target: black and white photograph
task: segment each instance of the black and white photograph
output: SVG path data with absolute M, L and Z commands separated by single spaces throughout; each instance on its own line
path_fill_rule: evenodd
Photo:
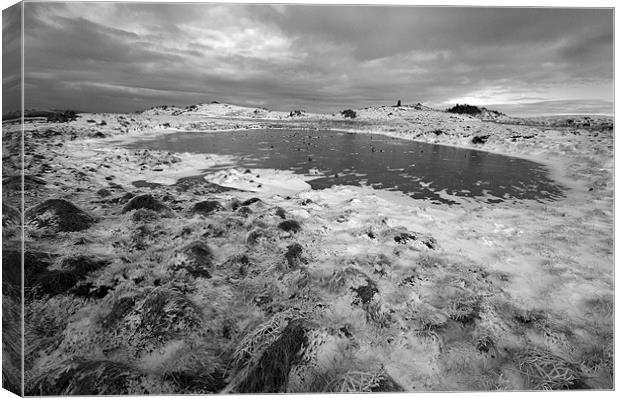
M 614 3 L 568 6 L 540 4 L 512 5 L 381 3 L 288 3 L 76 1 L 2 1 L 2 388 L 20 396 L 409 393 L 565 390 L 614 391 Z

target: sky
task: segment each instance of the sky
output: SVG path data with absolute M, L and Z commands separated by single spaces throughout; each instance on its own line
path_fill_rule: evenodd
M 26 109 L 71 109 L 100 112 L 130 112 L 161 104 L 182 105 L 215 101 L 286 111 L 297 109 L 330 113 L 349 108 L 395 104 L 399 98 L 405 104 L 420 103 L 444 109 L 458 102 L 480 105 L 516 116 L 567 113 L 613 113 L 613 10 L 607 9 L 423 7 L 403 6 L 251 5 L 228 4 L 44 3 L 25 3 L 24 42 L 24 85 Z M 12 81 L 5 70 L 2 84 Z

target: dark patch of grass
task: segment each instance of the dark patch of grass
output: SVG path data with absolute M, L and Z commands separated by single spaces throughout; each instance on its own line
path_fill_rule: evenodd
M 101 319 L 101 323 L 102 327 L 107 328 L 112 328 L 131 311 L 134 307 L 136 302 L 136 298 L 132 296 L 127 296 L 117 299 L 114 303 L 110 312 L 106 316 Z
M 3 200 L 2 207 L 2 219 L 3 235 L 5 230 L 21 225 L 21 212 L 16 208 L 7 204 Z
M 485 144 L 490 136 L 491 135 L 483 135 L 479 136 L 475 136 L 473 137 L 471 142 L 474 144 Z
M 132 221 L 137 222 L 151 222 L 159 220 L 160 216 L 158 215 L 160 214 L 155 211 L 146 209 L 137 209 L 132 215 Z
M 350 109 L 345 110 L 341 111 L 341 114 L 346 118 L 355 119 L 357 115 L 356 112 Z
M 201 241 L 194 241 L 183 248 L 182 251 L 188 258 L 187 260 L 173 268 L 175 271 L 181 268 L 185 269 L 188 273 L 194 277 L 200 277 L 211 278 L 210 271 L 213 264 L 213 254 L 211 250 L 207 245 L 207 244 Z
M 301 226 L 297 221 L 293 220 L 287 220 L 283 221 L 278 224 L 278 228 L 279 228 L 287 232 L 295 232 L 295 233 L 301 230 Z
M 42 268 L 42 264 L 38 264 L 39 269 L 26 277 L 26 293 L 29 298 L 37 298 L 46 295 L 53 296 L 67 292 L 73 288 L 91 272 L 99 269 L 109 264 L 106 260 L 96 259 L 83 255 L 65 258 L 61 262 L 62 270 L 49 270 Z
M 69 294 L 79 297 L 90 299 L 99 299 L 103 298 L 108 294 L 112 287 L 103 285 L 104 286 L 95 286 L 91 281 L 86 283 L 78 284 L 69 290 Z
M 367 304 L 372 301 L 375 294 L 379 292 L 379 291 L 375 283 L 370 279 L 366 277 L 366 284 L 360 286 L 356 288 L 351 288 L 357 295 L 359 300 L 363 304 Z
M 480 308 L 480 298 L 473 296 L 471 297 L 458 297 L 449 304 L 447 311 L 450 318 L 463 324 L 469 324 L 479 318 Z
M 71 121 L 75 121 L 77 118 L 77 114 L 75 111 L 69 110 L 65 110 L 67 111 L 59 112 L 51 112 L 47 116 L 47 121 L 50 122 L 54 122 L 63 123 Z
M 395 236 L 394 239 L 395 242 L 401 244 L 406 244 L 409 240 L 415 241 L 419 241 L 423 244 L 430 249 L 436 249 L 437 245 L 436 241 L 433 237 L 415 233 L 402 233 Z
M 255 365 L 251 369 L 247 376 L 239 385 L 236 391 L 242 393 L 276 393 L 285 392 L 288 382 L 288 376 L 291 369 L 300 359 L 300 350 L 308 343 L 305 330 L 300 319 L 289 322 L 276 341 L 267 348 Z
M 178 291 L 162 287 L 154 288 L 133 310 L 140 320 L 131 336 L 133 345 L 137 348 L 149 351 L 158 347 L 177 335 L 186 333 L 200 326 L 200 310 L 188 298 Z
M 569 389 L 575 385 L 579 386 L 582 382 L 582 378 L 580 372 L 574 364 L 548 351 L 536 348 L 530 348 L 519 353 L 516 357 L 517 363 L 520 371 L 524 376 L 530 388 L 537 390 L 556 390 Z
M 405 391 L 403 387 L 398 384 L 389 374 L 383 373 L 379 378 L 379 380 L 376 386 L 370 388 L 371 392 L 401 392 Z
M 285 257 L 287 261 L 290 268 L 295 268 L 298 266 L 301 259 L 300 257 L 303 250 L 302 246 L 298 243 L 294 243 L 286 247 L 287 251 Z
M 197 202 L 193 207 L 191 211 L 192 214 L 199 214 L 205 216 L 215 212 L 225 210 L 225 209 L 220 202 L 213 200 L 206 200 L 208 201 Z
M 11 288 L 13 292 L 21 289 L 22 281 L 21 252 L 21 250 L 17 248 L 13 249 L 2 249 L 2 284 L 5 295 L 7 292 L 7 287 Z M 48 264 L 42 267 L 45 268 Z
M 527 311 L 521 311 L 517 312 L 514 316 L 514 320 L 521 324 L 527 325 L 541 321 L 546 319 L 546 315 L 541 311 L 536 311 L 531 310 Z
M 63 269 L 70 270 L 79 275 L 84 276 L 88 273 L 102 268 L 109 265 L 109 261 L 104 259 L 100 259 L 86 255 L 76 255 L 78 256 L 73 256 L 62 259 L 60 264 Z
M 174 185 L 177 191 L 186 192 L 195 189 L 199 189 L 206 192 L 211 193 L 218 193 L 232 191 L 238 191 L 233 188 L 224 187 L 216 184 L 210 183 L 205 180 L 201 174 L 196 176 L 192 176 L 180 178 Z
M 158 200 L 149 194 L 142 194 L 144 195 L 139 195 L 132 198 L 129 201 L 122 209 L 122 213 L 126 213 L 133 210 L 144 209 L 151 210 L 156 212 L 169 211 L 167 207 Z
M 477 115 L 481 113 L 482 111 L 479 107 L 466 104 L 458 104 L 453 107 L 446 110 L 448 111 L 446 112 L 460 114 Z
M 44 373 L 31 383 L 25 394 L 34 396 L 49 395 L 125 395 L 129 393 L 129 387 L 131 379 L 137 379 L 142 375 L 137 369 L 123 363 L 104 360 L 92 360 L 81 358 L 76 358 L 59 363 L 55 368 Z
M 258 198 L 254 197 L 242 202 L 241 201 L 241 206 L 248 206 L 255 203 L 259 202 L 263 202 Z
M 22 323 L 21 298 L 21 289 L 15 289 L 15 292 L 7 292 L 7 290 L 3 285 L 2 308 L 2 388 L 21 396 L 22 394 L 22 385 L 21 381 L 23 360 L 22 357 L 22 338 L 21 327 Z
M 402 387 L 395 382 L 393 378 L 386 373 L 384 369 L 378 371 L 370 372 L 350 371 L 340 375 L 328 383 L 324 388 L 324 392 L 341 393 L 398 392 L 405 391 Z
M 33 289 L 27 292 L 29 296 L 36 297 L 40 297 L 44 295 L 51 295 L 51 296 L 64 293 L 75 286 L 82 278 L 81 276 L 75 273 L 68 271 L 51 270 L 38 275 L 35 279 Z
M 53 257 L 48 253 L 35 252 L 31 251 L 26 251 L 24 254 L 24 284 L 26 288 L 31 287 L 36 279 L 37 276 L 43 273 L 47 272 L 47 268 L 53 263 Z M 19 252 L 16 253 L 12 253 L 12 258 L 14 259 L 17 269 L 20 269 L 20 263 Z M 4 256 L 3 258 L 3 266 L 4 264 Z
M 209 373 L 205 372 L 175 371 L 164 373 L 164 380 L 172 382 L 177 387 L 176 394 L 201 394 L 216 393 L 226 386 L 225 377 L 222 373 L 216 370 L 216 371 Z
M 30 175 L 23 175 L 23 188 L 22 185 L 22 175 L 18 174 L 19 175 L 11 175 L 3 177 L 2 184 L 3 190 L 7 191 L 19 191 L 26 190 L 30 190 L 37 189 L 46 184 L 46 182 L 40 178 Z
M 245 217 L 246 217 L 254 212 L 248 207 L 246 206 L 242 206 L 237 209 L 238 214 L 239 214 Z
M 231 200 L 230 207 L 233 211 L 237 210 L 241 205 L 241 202 L 236 198 L 235 198 Z
M 286 214 L 285 210 L 279 207 L 277 208 L 276 209 L 275 214 L 282 219 L 286 219 Z
M 487 353 L 492 350 L 495 350 L 495 343 L 491 337 L 489 336 L 483 336 L 476 340 L 476 348 L 482 353 Z
M 28 222 L 34 225 L 38 228 L 51 228 L 59 232 L 67 232 L 80 231 L 89 228 L 95 222 L 94 218 L 89 215 L 68 201 L 61 199 L 50 199 L 26 211 L 25 217 Z M 45 217 L 45 213 L 52 213 L 52 217 Z
M 96 193 L 97 195 L 101 197 L 107 197 L 111 195 L 112 194 L 108 189 L 104 188 L 97 190 Z

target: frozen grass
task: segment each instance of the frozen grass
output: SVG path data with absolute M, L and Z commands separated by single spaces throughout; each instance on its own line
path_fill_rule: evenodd
M 568 389 L 577 383 L 580 379 L 580 375 L 577 369 L 576 365 L 562 358 L 547 351 L 533 348 L 520 352 L 516 357 L 520 371 L 525 377 L 529 387 L 535 390 L 549 390 Z
M 130 381 L 141 376 L 140 372 L 133 367 L 123 363 L 103 360 L 88 360 L 81 358 L 76 358 L 72 360 L 63 362 L 44 372 L 29 385 L 25 395 L 124 395 L 130 393 Z
M 21 328 L 22 318 L 20 301 L 15 294 L 8 294 L 7 290 L 13 289 L 10 285 L 3 286 L 2 307 L 2 388 L 6 389 L 18 395 L 22 395 L 22 349 Z
M 357 393 L 380 392 L 399 392 L 404 390 L 382 369 L 374 372 L 349 371 L 344 374 L 337 377 L 328 383 L 324 388 L 324 392 L 339 393 Z
M 583 204 L 573 197 L 549 204 L 486 205 L 468 203 L 448 209 L 363 188 L 348 187 L 306 192 L 290 198 L 260 194 L 212 190 L 200 178 L 169 186 L 135 189 L 126 171 L 143 161 L 147 167 L 162 167 L 171 155 L 128 151 L 82 143 L 77 139 L 66 149 L 42 142 L 36 145 L 66 159 L 65 171 L 82 174 L 67 186 L 67 175 L 55 170 L 46 174 L 50 183 L 62 183 L 72 201 L 98 221 L 87 230 L 52 235 L 30 228 L 28 232 L 41 253 L 27 252 L 26 284 L 31 292 L 26 303 L 27 389 L 35 393 L 154 394 L 240 392 L 352 392 L 464 390 L 511 390 L 591 387 L 606 389 L 613 387 L 613 295 L 607 279 L 613 246 L 605 222 L 611 214 L 603 196 Z M 583 154 L 586 164 L 569 169 L 578 178 L 590 178 L 595 192 L 608 192 L 605 171 L 595 178 L 587 173 L 605 166 Z M 440 119 L 440 136 L 425 124 L 429 139 L 469 146 L 473 134 L 455 135 L 455 129 Z M 63 261 L 64 253 L 84 254 L 87 258 L 110 258 L 110 262 L 90 267 L 87 261 Z M 92 185 L 107 185 L 106 175 L 114 174 L 119 185 L 109 186 L 113 194 L 104 198 L 92 192 Z M 415 136 L 418 125 L 402 120 L 393 135 Z M 107 135 L 117 134 L 115 117 L 106 117 L 107 126 L 96 126 Z M 32 205 L 39 203 L 42 186 L 35 185 L 28 189 Z M 347 127 L 363 128 L 374 110 L 359 110 L 361 122 Z M 499 133 L 482 145 L 490 147 L 503 141 Z M 531 140 L 510 148 L 537 150 Z M 564 156 L 569 145 L 547 147 Z M 84 134 L 77 128 L 58 125 L 69 134 Z M 126 213 L 121 212 L 130 199 L 140 197 Z M 230 127 L 225 120 L 201 125 Z M 141 118 L 142 129 L 157 127 Z M 473 128 L 486 136 L 485 124 Z M 48 138 L 53 145 L 64 136 Z M 83 172 L 88 161 L 93 171 Z M 111 169 L 95 167 L 104 162 Z M 202 202 L 195 214 L 191 207 Z M 563 144 L 573 136 L 560 137 Z

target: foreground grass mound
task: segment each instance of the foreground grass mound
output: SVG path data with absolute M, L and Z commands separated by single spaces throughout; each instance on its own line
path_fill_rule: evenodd
M 38 205 L 27 210 L 25 214 L 26 223 L 36 228 L 49 230 L 51 232 L 70 232 L 81 231 L 90 228 L 95 222 L 94 218 L 87 214 L 69 201 L 61 199 L 49 199 Z
M 157 212 L 169 212 L 168 207 L 163 204 L 158 200 L 151 195 L 146 194 L 133 197 L 122 209 L 122 213 L 126 213 L 130 211 L 142 209 L 151 210 Z
M 27 395 L 41 396 L 52 395 L 126 395 L 130 393 L 130 385 L 132 381 L 136 381 L 141 375 L 139 371 L 133 367 L 123 363 L 104 360 L 89 360 L 81 358 L 77 358 L 59 364 L 36 379 L 26 392 Z

